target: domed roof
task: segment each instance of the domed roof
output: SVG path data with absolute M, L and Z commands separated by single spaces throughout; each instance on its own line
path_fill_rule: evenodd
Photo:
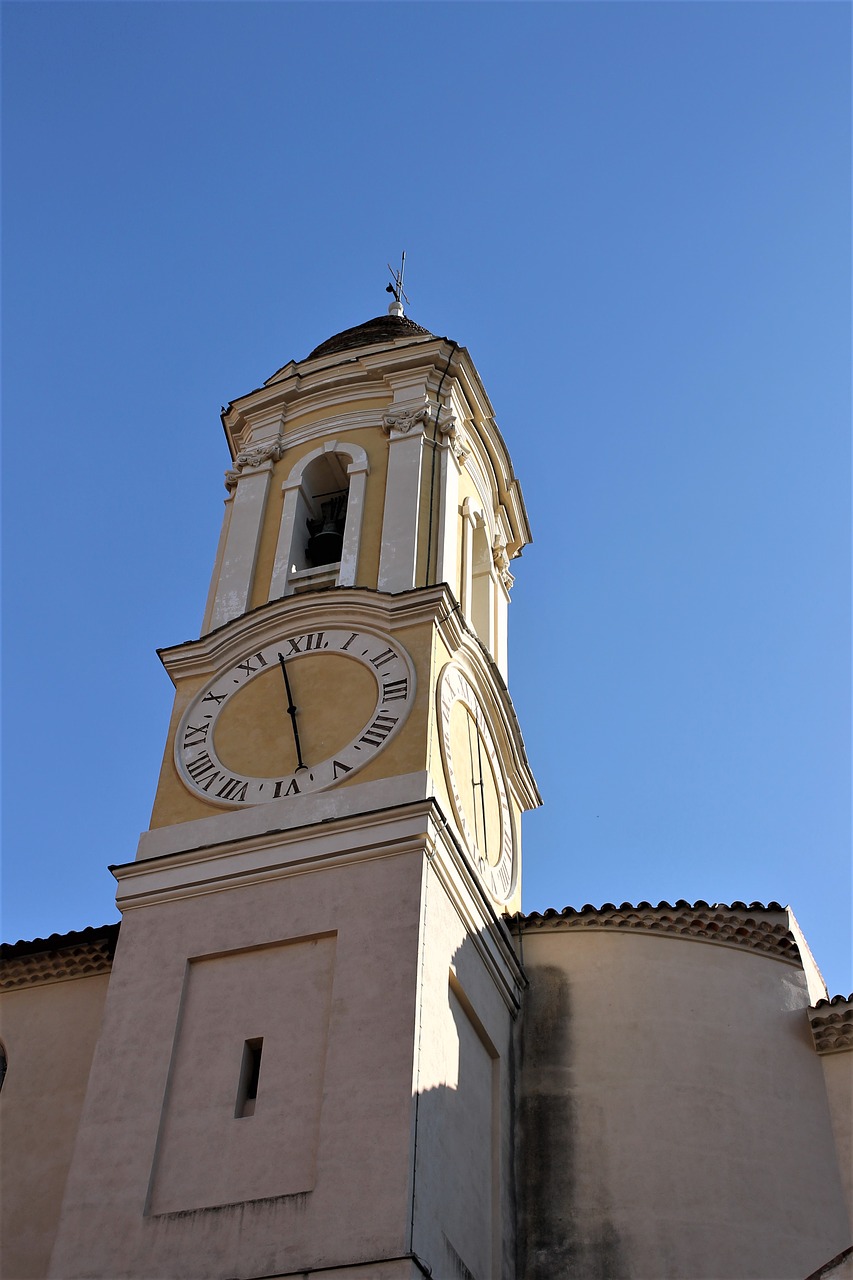
M 434 336 L 426 329 L 404 316 L 385 314 L 334 335 L 311 351 L 307 359 L 330 355 L 371 344 L 424 336 Z

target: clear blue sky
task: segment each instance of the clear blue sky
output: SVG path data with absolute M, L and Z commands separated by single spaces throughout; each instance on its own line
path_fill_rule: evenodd
M 839 3 L 29 3 L 3 5 L 5 596 L 4 938 L 37 936 L 115 919 L 109 864 L 130 860 L 149 816 L 172 696 L 154 648 L 197 636 L 220 524 L 227 458 L 218 409 L 333 333 L 385 310 L 386 263 L 407 249 L 411 318 L 467 346 L 482 374 L 523 486 L 535 539 L 515 568 L 509 682 L 546 805 L 525 822 L 525 909 L 664 898 L 791 902 L 834 992 L 850 990 L 850 6 Z

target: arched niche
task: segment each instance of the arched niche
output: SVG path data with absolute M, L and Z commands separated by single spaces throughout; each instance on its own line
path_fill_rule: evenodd
M 493 535 L 483 509 L 467 498 L 463 505 L 463 549 L 462 604 L 469 623 L 485 646 L 494 654 L 495 642 L 495 576 L 492 549 Z
M 311 587 L 336 585 L 355 586 L 364 506 L 365 489 L 369 466 L 366 451 L 356 444 L 331 440 L 308 453 L 295 464 L 282 486 L 284 501 L 269 596 L 272 600 Z M 332 555 L 339 555 L 339 559 L 328 559 Z

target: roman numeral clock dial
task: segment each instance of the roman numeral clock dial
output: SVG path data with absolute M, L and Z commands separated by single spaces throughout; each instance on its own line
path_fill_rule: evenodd
M 472 685 L 462 670 L 452 662 L 443 667 L 437 688 L 442 754 L 446 778 L 457 823 L 481 880 L 493 899 L 500 904 L 508 901 L 515 887 L 516 877 L 513 824 L 506 783 L 491 726 Z
M 415 691 L 415 671 L 408 653 L 390 637 L 363 630 L 337 629 L 289 634 L 252 652 L 217 674 L 195 697 L 181 719 L 175 739 L 175 764 L 182 781 L 190 790 L 216 805 L 237 808 L 331 788 L 370 762 L 398 732 L 412 708 Z

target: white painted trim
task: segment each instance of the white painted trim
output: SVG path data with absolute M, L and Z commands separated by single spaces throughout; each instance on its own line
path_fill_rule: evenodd
M 345 820 L 428 799 L 433 795 L 433 781 L 427 772 L 416 772 L 320 792 L 310 792 L 240 810 L 229 810 L 207 817 L 150 830 L 141 834 L 136 857 L 137 862 L 206 850 L 209 857 L 216 848 L 246 841 L 258 840 L 299 829 L 315 827 L 319 836 L 323 824 L 335 819 Z
M 460 463 L 449 439 L 445 438 L 440 444 L 440 487 L 438 549 L 436 567 L 436 581 L 448 583 L 456 595 L 460 593 L 461 585 L 458 579 L 457 557 L 458 553 L 459 493 Z
M 233 490 L 224 500 L 224 508 L 223 519 L 218 542 L 214 565 L 204 612 L 201 632 L 202 636 L 212 629 L 212 619 L 227 539 L 233 505 Z
M 211 629 L 215 629 L 246 611 L 251 593 L 263 520 L 274 463 L 268 461 L 257 467 L 247 467 L 243 469 L 237 481 L 213 609 L 210 621 Z
M 342 553 L 336 584 L 340 586 L 356 586 L 369 460 L 366 451 L 356 443 L 332 439 L 325 442 L 299 459 L 281 486 L 284 496 L 282 515 L 270 584 L 269 600 L 277 599 L 292 592 L 291 567 L 293 546 L 300 500 L 308 507 L 308 498 L 302 487 L 303 476 L 307 468 L 320 457 L 331 454 L 339 454 L 349 459 L 346 471 L 349 478 L 347 510 Z
M 423 454 L 423 431 L 418 427 L 406 433 L 391 429 L 390 435 L 378 583 L 379 590 L 395 593 L 416 587 L 416 578 L 422 460 Z

